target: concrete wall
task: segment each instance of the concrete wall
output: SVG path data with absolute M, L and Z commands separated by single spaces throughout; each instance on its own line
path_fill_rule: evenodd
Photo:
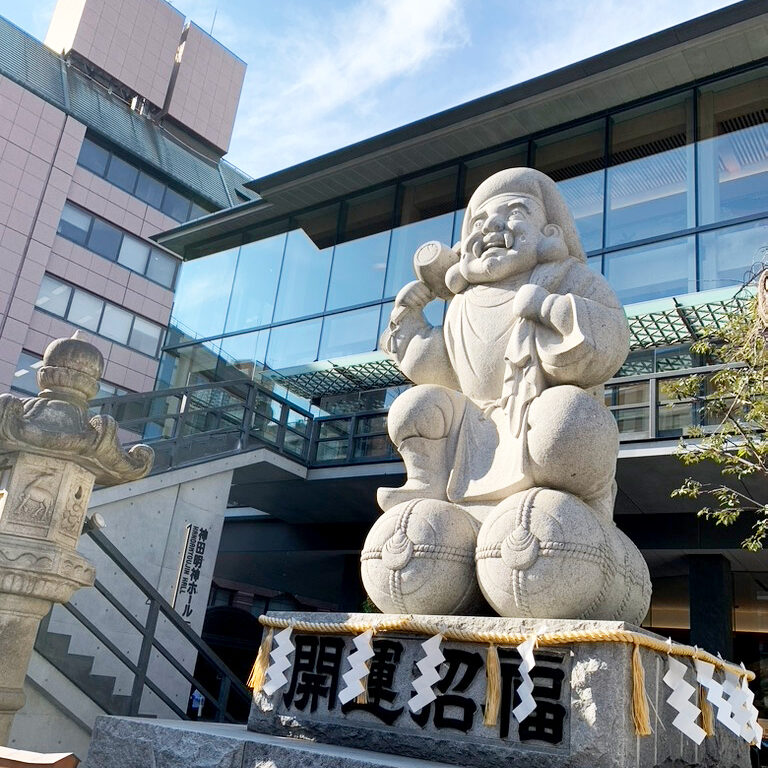
M 99 513 L 106 522 L 105 535 L 166 600 L 172 600 L 188 525 L 198 525 L 208 529 L 207 551 L 189 618 L 190 627 L 199 634 L 202 627 L 233 470 L 203 466 L 175 471 L 117 488 L 100 490 L 95 493 L 89 511 Z M 56 606 L 51 616 L 50 631 L 71 636 L 69 652 L 95 657 L 92 673 L 116 677 L 115 694 L 131 695 L 134 674 L 62 607 Z M 142 639 L 141 634 L 94 589 L 77 592 L 71 603 L 101 629 L 114 644 L 134 662 L 138 662 Z M 146 621 L 148 610 L 146 597 L 88 537 L 82 537 L 78 549 L 97 566 L 98 578 L 141 623 Z M 156 651 L 152 652 L 149 677 L 185 712 L 190 684 Z M 162 617 L 156 635 L 185 668 L 193 671 L 197 651 Z M 145 690 L 141 713 L 173 718 L 173 712 L 152 693 Z
M 163 0 L 60 0 L 54 12 L 45 41 L 47 46 L 58 53 L 74 51 L 158 106 L 162 106 L 166 95 L 184 22 L 184 15 Z
M 180 50 L 181 55 L 167 104 L 168 114 L 207 140 L 223 153 L 228 150 L 246 68 L 245 63 L 238 58 L 195 24 L 190 24 L 185 31 L 185 39 Z

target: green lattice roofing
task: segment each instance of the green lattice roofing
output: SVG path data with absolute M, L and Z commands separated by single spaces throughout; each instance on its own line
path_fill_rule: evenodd
M 235 196 L 236 190 L 250 199 L 257 199 L 256 195 L 243 187 L 248 177 L 226 162 L 209 161 L 182 146 L 157 124 L 133 111 L 127 104 L 73 68 L 66 66 L 62 58 L 48 49 L 39 41 L 0 16 L 0 74 L 26 88 L 124 149 L 185 187 L 220 207 L 228 207 L 241 201 Z
M 636 305 L 627 309 L 631 336 L 630 347 L 632 351 L 653 348 L 661 348 L 689 343 L 718 328 L 735 312 L 740 310 L 750 298 L 750 293 L 745 291 L 735 298 L 732 290 L 721 290 Z M 266 376 L 294 393 L 307 398 L 402 385 L 409 382 L 392 361 L 380 353 L 376 353 L 361 363 L 337 364 L 331 361 L 315 364 L 295 373 L 271 372 Z

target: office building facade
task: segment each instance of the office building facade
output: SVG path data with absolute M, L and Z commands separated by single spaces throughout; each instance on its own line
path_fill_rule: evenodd
M 0 18 L 0 184 L 0 266 L 6 278 L 0 291 L 0 387 L 24 393 L 36 392 L 35 369 L 48 342 L 81 329 L 99 348 L 107 360 L 102 395 L 147 390 L 154 385 L 161 344 L 170 313 L 179 265 L 179 257 L 148 240 L 153 234 L 252 197 L 242 186 L 247 177 L 221 159 L 228 146 L 246 65 L 193 24 L 185 24 L 184 15 L 163 0 L 89 0 L 83 3 L 58 3 L 44 44 Z M 212 103 L 221 119 L 217 126 L 209 125 Z

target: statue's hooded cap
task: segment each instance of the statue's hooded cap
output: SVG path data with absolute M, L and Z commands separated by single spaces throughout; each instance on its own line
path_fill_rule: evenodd
M 573 217 L 562 195 L 554 182 L 546 175 L 537 170 L 523 167 L 517 167 L 504 170 L 496 173 L 481 183 L 472 195 L 468 203 L 462 226 L 462 241 L 469 233 L 469 224 L 476 210 L 492 198 L 504 195 L 518 195 L 531 197 L 539 201 L 545 210 L 547 223 L 560 226 L 570 256 L 581 261 L 586 260 Z

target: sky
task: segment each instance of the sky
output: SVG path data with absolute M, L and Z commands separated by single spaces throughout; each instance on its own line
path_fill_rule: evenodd
M 227 159 L 253 177 L 268 174 L 477 98 L 731 4 L 724 0 L 580 0 L 540 0 L 531 3 L 518 0 L 174 0 L 173 5 L 249 64 Z M 42 40 L 56 0 L 0 0 L 0 14 Z

